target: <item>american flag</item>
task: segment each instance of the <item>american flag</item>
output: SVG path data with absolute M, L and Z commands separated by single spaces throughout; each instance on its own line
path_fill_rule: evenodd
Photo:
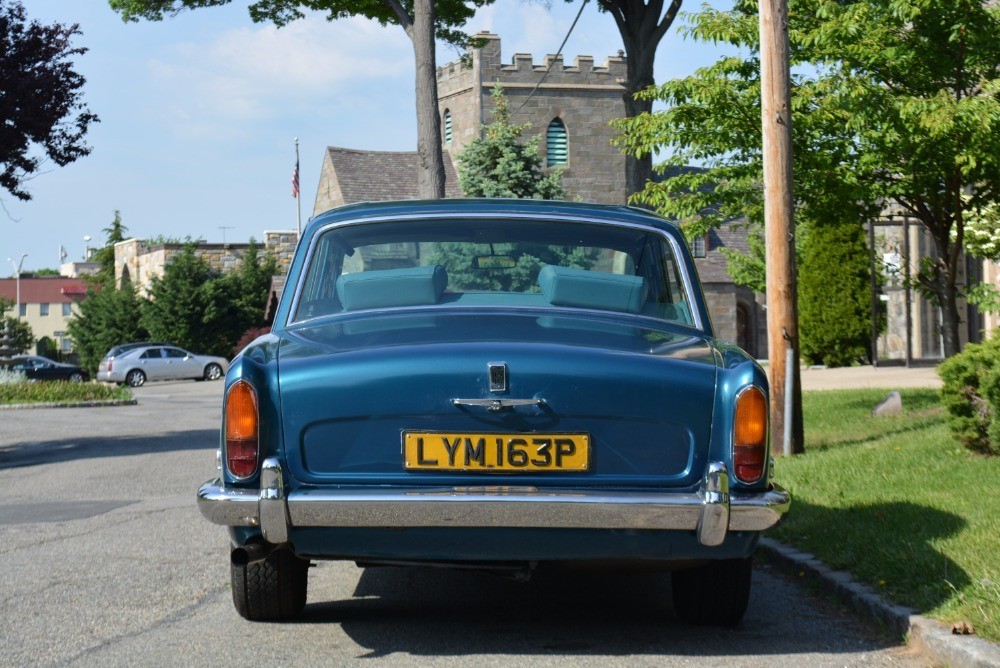
M 299 165 L 297 160 L 295 167 L 292 178 L 292 193 L 294 198 L 298 198 L 300 189 L 299 188 Z

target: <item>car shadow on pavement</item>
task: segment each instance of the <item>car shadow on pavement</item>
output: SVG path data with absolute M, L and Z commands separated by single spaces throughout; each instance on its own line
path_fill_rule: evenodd
M 199 429 L 158 435 L 111 437 L 104 436 L 19 443 L 0 446 L 0 469 L 14 468 L 79 460 L 168 452 L 216 449 L 219 443 L 219 429 Z
M 381 657 L 394 654 L 423 656 L 552 655 L 633 656 L 637 655 L 724 656 L 880 651 L 901 646 L 901 642 L 864 630 L 858 622 L 830 604 L 804 594 L 799 586 L 765 569 L 758 569 L 746 619 L 735 628 L 697 627 L 678 622 L 672 610 L 669 573 L 539 569 L 527 584 L 481 573 L 415 568 L 366 568 L 351 600 L 308 604 L 297 623 L 339 623 L 351 640 L 370 651 L 365 657 Z M 828 622 L 831 615 L 844 621 L 831 627 Z

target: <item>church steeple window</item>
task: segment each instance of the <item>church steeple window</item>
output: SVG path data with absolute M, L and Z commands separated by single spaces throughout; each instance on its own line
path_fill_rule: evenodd
M 567 165 L 569 156 L 568 141 L 566 126 L 560 118 L 557 117 L 552 120 L 548 126 L 546 134 L 546 146 L 547 166 L 551 167 L 556 166 Z

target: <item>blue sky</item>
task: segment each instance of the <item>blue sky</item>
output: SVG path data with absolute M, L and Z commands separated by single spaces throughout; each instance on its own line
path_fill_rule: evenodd
M 78 23 L 83 34 L 73 42 L 90 50 L 76 61 L 76 69 L 86 77 L 85 102 L 102 119 L 87 135 L 93 154 L 61 169 L 51 164 L 27 186 L 34 199 L 26 204 L 0 192 L 6 212 L 0 210 L 0 276 L 13 275 L 8 258 L 27 253 L 23 270 L 58 267 L 58 247 L 65 246 L 71 259 L 82 259 L 88 234 L 96 245 L 118 209 L 130 235 L 145 238 L 159 236 L 203 238 L 209 242 L 259 240 L 264 230 L 295 229 L 296 212 L 290 186 L 296 136 L 300 144 L 303 223 L 311 213 L 325 146 L 380 150 L 414 150 L 416 142 L 412 47 L 401 29 L 354 18 L 330 23 L 317 14 L 281 29 L 249 21 L 245 2 L 184 13 L 164 22 L 124 24 L 103 0 L 23 0 L 30 17 L 45 22 Z M 501 0 L 481 10 L 466 28 L 471 32 L 488 29 L 502 36 L 503 59 L 508 63 L 515 52 L 532 53 L 538 63 L 557 49 L 581 4 Z M 589 4 L 563 52 L 568 63 L 577 55 L 592 55 L 598 64 L 623 47 L 612 18 Z M 718 58 L 721 49 L 684 40 L 675 32 L 678 21 L 657 52 L 657 81 L 687 75 Z M 438 65 L 459 57 L 450 47 L 438 49 Z M 686 9 L 693 12 L 701 5 L 688 0 Z

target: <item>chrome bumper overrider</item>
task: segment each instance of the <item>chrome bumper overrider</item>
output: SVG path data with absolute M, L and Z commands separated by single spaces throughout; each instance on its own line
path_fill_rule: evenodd
M 788 510 L 791 499 L 786 491 L 773 483 L 768 491 L 756 493 L 729 493 L 729 476 L 723 462 L 710 463 L 699 490 L 695 493 L 641 492 L 575 489 L 551 489 L 543 491 L 531 486 L 430 487 L 362 489 L 297 490 L 286 496 L 281 466 L 275 458 L 263 462 L 260 490 L 226 488 L 218 478 L 203 485 L 198 492 L 199 511 L 213 523 L 229 526 L 260 527 L 267 542 L 279 544 L 288 540 L 289 527 L 497 527 L 684 530 L 696 531 L 701 545 L 712 546 L 722 544 L 728 531 L 762 531 L 776 524 Z

